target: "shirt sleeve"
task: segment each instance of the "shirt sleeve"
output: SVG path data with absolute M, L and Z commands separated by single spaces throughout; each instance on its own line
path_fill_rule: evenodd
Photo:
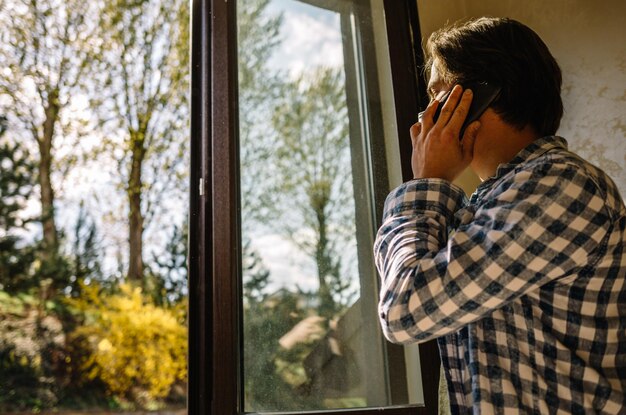
M 390 341 L 398 343 L 422 342 L 454 332 L 511 301 L 552 281 L 576 274 L 593 262 L 599 247 L 607 234 L 610 220 L 607 215 L 603 197 L 596 183 L 575 165 L 545 163 L 539 166 L 512 173 L 512 177 L 497 184 L 479 206 L 469 205 L 461 189 L 443 180 L 425 179 L 408 182 L 393 191 L 386 200 L 383 221 L 374 245 L 375 262 L 382 280 L 379 305 L 379 316 L 384 334 Z

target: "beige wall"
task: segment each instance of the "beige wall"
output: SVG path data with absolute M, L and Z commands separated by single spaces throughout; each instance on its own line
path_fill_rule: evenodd
M 447 23 L 472 17 L 489 16 L 511 17 L 528 25 L 542 37 L 559 63 L 563 72 L 563 96 L 565 112 L 558 134 L 566 138 L 572 150 L 605 170 L 616 182 L 624 198 L 626 198 L 626 1 L 619 0 L 417 0 L 423 37 Z M 475 178 L 464 176 L 466 189 L 477 183 Z

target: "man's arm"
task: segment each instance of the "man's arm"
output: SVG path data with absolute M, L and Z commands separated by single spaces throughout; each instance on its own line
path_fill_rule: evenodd
M 537 289 L 548 282 L 574 274 L 594 260 L 597 249 L 606 235 L 610 220 L 605 211 L 603 198 L 594 182 L 577 166 L 547 162 L 528 171 L 517 172 L 511 180 L 505 180 L 492 191 L 492 196 L 475 211 L 472 207 L 462 208 L 464 196 L 460 189 L 443 180 L 424 179 L 406 183 L 391 193 L 386 202 L 383 223 L 378 233 L 374 247 L 376 264 L 382 279 L 379 308 L 379 316 L 384 333 L 389 340 L 400 343 L 421 342 L 453 332 L 471 322 L 475 321 L 516 298 Z M 454 229 L 448 237 L 448 230 L 454 225 Z

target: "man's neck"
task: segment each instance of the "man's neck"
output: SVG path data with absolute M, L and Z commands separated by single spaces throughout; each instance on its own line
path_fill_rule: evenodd
M 481 117 L 481 128 L 486 127 L 478 145 L 474 147 L 474 161 L 472 167 L 475 172 L 483 181 L 495 175 L 498 166 L 509 162 L 523 149 L 540 137 L 531 126 L 527 126 L 521 130 L 505 122 L 497 115 L 494 113 Z

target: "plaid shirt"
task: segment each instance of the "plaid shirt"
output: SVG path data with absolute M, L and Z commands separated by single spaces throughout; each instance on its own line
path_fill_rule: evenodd
M 449 390 L 452 413 L 595 413 L 626 414 L 626 209 L 615 185 L 603 172 L 568 151 L 566 141 L 558 137 L 545 137 L 531 144 L 510 163 L 499 167 L 495 177 L 481 184 L 468 202 L 461 189 L 445 181 L 436 179 L 413 180 L 398 187 L 387 197 L 383 221 L 375 243 L 375 260 L 382 279 L 379 309 L 381 324 L 387 339 L 399 343 L 421 342 L 438 337 Z

